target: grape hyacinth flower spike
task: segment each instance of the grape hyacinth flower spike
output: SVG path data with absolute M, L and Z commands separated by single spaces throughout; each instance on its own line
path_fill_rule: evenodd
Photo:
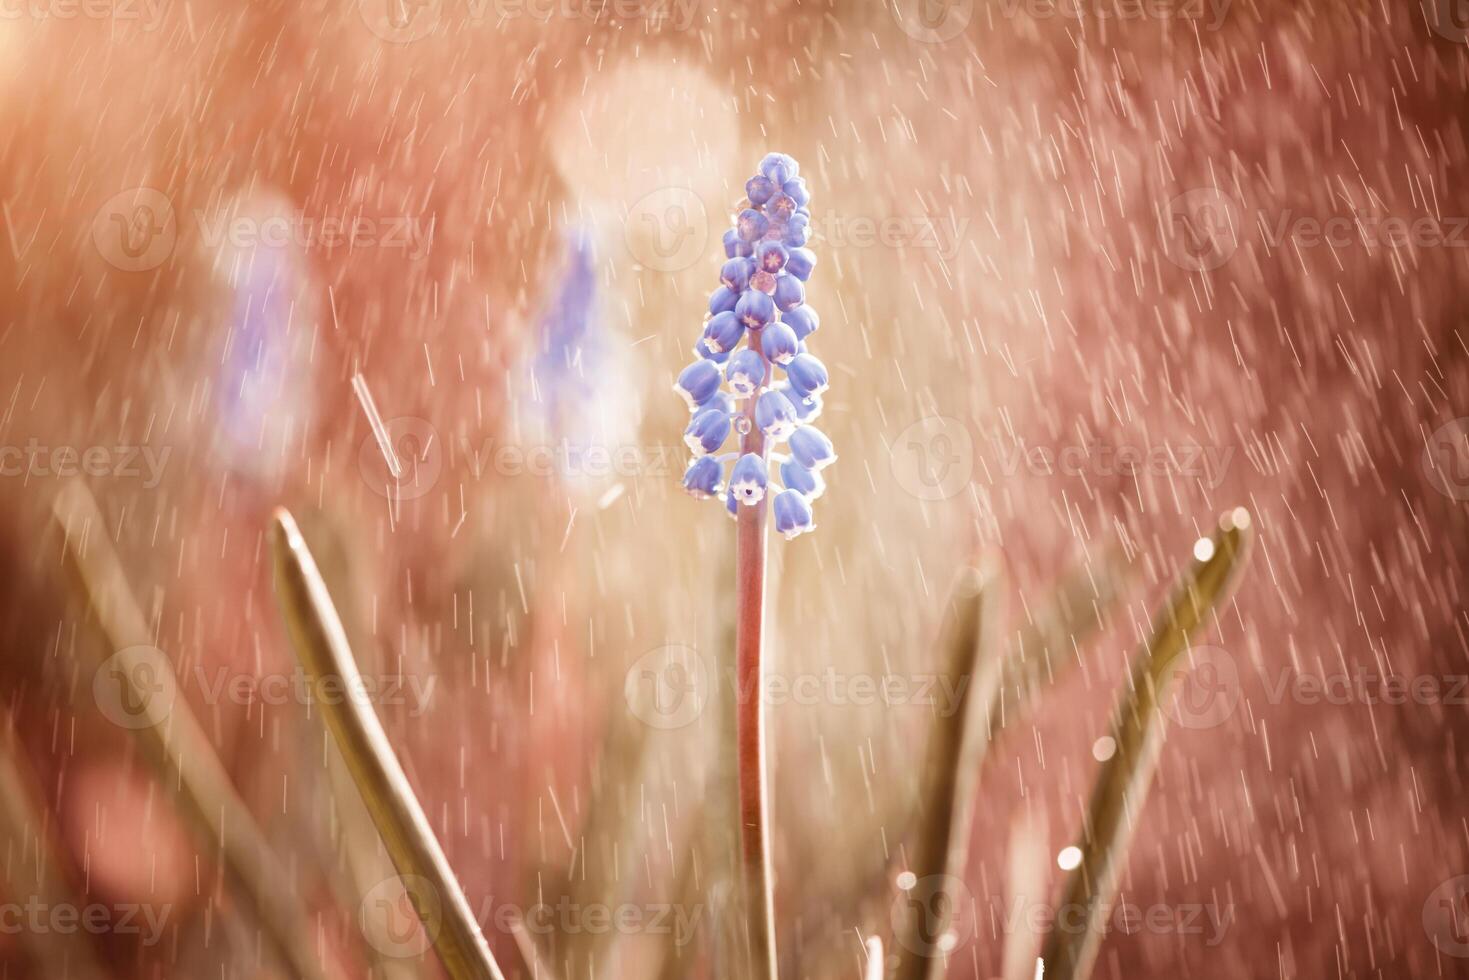
M 794 158 L 774 152 L 763 158 L 723 239 L 725 258 L 694 351 L 698 359 L 681 373 L 675 388 L 689 404 L 692 417 L 684 438 L 694 456 L 682 484 L 696 498 L 718 498 L 736 522 L 736 671 L 739 690 L 762 690 L 767 523 L 789 540 L 814 529 L 813 504 L 826 488 L 820 471 L 837 459 L 832 442 L 811 424 L 820 414 L 829 372 L 808 346 L 821 321 L 807 302 L 807 285 L 816 265 L 816 255 L 807 248 L 810 193 Z M 774 906 L 769 859 L 769 815 L 765 787 L 764 698 L 742 698 L 738 706 L 736 760 L 744 892 L 748 898 L 747 969 L 739 974 L 775 980 Z M 732 432 L 738 445 L 723 446 Z
M 745 185 L 747 199 L 736 209 L 733 226 L 723 237 L 725 258 L 703 327 L 693 349 L 699 358 L 681 373 L 676 389 L 687 399 L 694 417 L 685 435 L 700 469 L 700 479 L 684 482 L 694 497 L 708 497 L 710 486 L 720 486 L 733 513 L 740 514 L 734 503 L 772 509 L 777 531 L 789 540 L 815 528 L 811 506 L 825 484 L 814 473 L 836 459 L 830 440 L 811 424 L 821 409 L 820 396 L 828 387 L 827 368 L 806 347 L 820 320 L 806 301 L 806 286 L 816 266 L 816 255 L 806 247 L 810 192 L 794 158 L 774 152 L 761 161 L 758 172 Z M 773 485 L 752 496 L 750 472 L 756 462 Z M 732 413 L 712 395 L 720 376 L 736 406 Z M 713 455 L 721 468 L 718 481 L 710 482 L 710 465 L 700 460 Z M 720 454 L 729 431 L 737 433 L 740 445 Z

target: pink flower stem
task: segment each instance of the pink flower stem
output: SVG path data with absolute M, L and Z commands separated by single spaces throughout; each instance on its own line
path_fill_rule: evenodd
M 763 653 L 768 497 L 755 506 L 740 505 L 737 519 L 736 668 L 737 742 L 741 853 L 746 900 L 750 978 L 775 979 L 774 910 L 769 851 L 769 811 L 766 793 L 766 765 L 763 684 Z M 743 414 L 746 424 L 741 443 L 742 453 L 754 453 L 769 461 L 765 437 L 754 421 L 758 392 L 749 398 Z M 749 330 L 749 347 L 760 352 L 760 330 Z M 762 356 L 767 382 L 773 367 Z

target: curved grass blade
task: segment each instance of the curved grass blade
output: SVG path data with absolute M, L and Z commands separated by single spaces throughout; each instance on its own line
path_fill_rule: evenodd
M 1089 560 L 1072 566 L 1031 622 L 1019 631 L 1014 648 L 1005 656 L 1002 682 L 996 686 L 989 716 L 995 734 L 1024 717 L 1043 687 L 1054 684 L 1078 663 L 1077 648 L 1102 626 L 1106 613 L 1125 590 L 1132 574 L 1120 548 L 1105 549 L 1096 569 Z M 1012 707 L 1005 704 L 1007 695 L 1015 699 Z
M 943 976 L 944 960 L 941 938 L 950 928 L 953 909 L 943 876 L 963 877 L 979 772 L 991 735 L 988 711 L 999 685 L 999 661 L 989 643 L 999 573 L 991 562 L 981 567 L 964 569 L 951 592 L 941 642 L 948 681 L 946 690 L 959 692 L 948 714 L 939 718 L 930 736 L 919 805 L 923 821 L 909 863 L 911 879 L 902 883 L 910 893 L 903 931 L 897 944 L 900 954 L 895 980 L 921 980 Z
M 1081 928 L 1051 929 L 1041 958 L 1047 980 L 1085 980 L 1091 973 L 1103 932 L 1101 919 L 1116 888 L 1117 877 L 1129 849 L 1131 836 L 1157 764 L 1164 729 L 1161 708 L 1176 681 L 1178 662 L 1189 646 L 1190 636 L 1203 624 L 1211 611 L 1226 599 L 1248 556 L 1251 537 L 1249 512 L 1239 508 L 1226 514 L 1206 547 L 1196 547 L 1196 559 L 1154 622 L 1150 640 L 1135 660 L 1129 686 L 1120 699 L 1113 721 L 1114 754 L 1104 765 L 1093 790 L 1081 846 L 1082 862 L 1068 877 L 1060 909 L 1085 909 Z
M 0 874 L 6 896 L 12 901 L 33 901 L 45 909 L 83 908 L 66 878 L 55 868 L 59 846 L 52 836 L 34 782 L 26 768 L 14 729 L 7 725 L 0 741 L 0 852 L 7 856 Z M 57 980 L 102 980 L 106 975 L 87 936 L 72 936 L 54 929 L 30 928 L 16 930 L 38 974 Z
M 365 801 L 412 904 L 451 980 L 504 980 L 461 889 L 374 711 L 361 697 L 313 697 Z M 292 515 L 278 507 L 270 531 L 277 592 L 292 641 L 313 690 L 319 692 L 324 684 L 346 691 L 363 691 L 363 682 L 330 596 Z
M 90 491 L 80 482 L 66 483 L 53 502 L 53 515 L 64 532 L 65 554 L 113 648 L 121 669 L 114 672 L 120 683 L 130 685 L 131 702 L 142 706 L 149 723 L 136 731 L 144 756 L 154 767 L 160 783 L 169 788 L 197 833 L 218 848 L 230 884 L 245 896 L 270 948 L 299 980 L 326 980 L 308 929 L 312 920 L 277 861 L 267 839 L 236 790 L 198 720 L 182 698 L 160 698 L 137 682 L 161 667 L 157 658 L 140 653 L 140 648 L 153 649 L 154 638 L 110 540 L 104 520 Z

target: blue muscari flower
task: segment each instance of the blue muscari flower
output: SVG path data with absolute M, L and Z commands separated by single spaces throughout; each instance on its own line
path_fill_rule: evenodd
M 799 341 L 794 330 L 788 325 L 782 322 L 777 322 L 769 325 L 761 331 L 761 348 L 765 358 L 777 364 L 788 365 L 797 355 Z
M 726 258 L 731 259 L 742 256 L 747 257 L 753 255 L 753 246 L 740 238 L 738 231 L 731 229 L 724 233 L 723 242 Z
M 710 360 L 717 364 L 723 364 L 730 359 L 730 351 L 716 351 L 709 347 L 705 339 L 701 337 L 692 350 L 698 357 Z
M 735 464 L 732 471 L 729 484 L 731 492 L 738 501 L 748 506 L 752 506 L 758 503 L 764 498 L 767 486 L 767 473 L 765 461 L 756 453 L 745 453 Z
M 768 218 L 758 210 L 751 208 L 743 211 L 738 219 L 736 228 L 742 240 L 752 244 L 762 239 L 769 227 L 770 223 Z
M 836 460 L 836 456 L 832 443 L 821 431 L 810 425 L 802 425 L 789 436 L 789 446 L 792 459 L 805 469 L 815 471 L 823 468 Z
M 702 456 L 692 461 L 683 478 L 683 485 L 686 491 L 698 498 L 706 498 L 718 495 L 722 488 L 721 482 L 723 470 L 716 458 L 711 456 Z
M 737 292 L 742 291 L 748 286 L 750 277 L 756 270 L 756 264 L 752 258 L 736 257 L 727 261 L 721 269 L 721 282 L 728 288 Z
M 775 184 L 783 186 L 786 182 L 798 176 L 799 172 L 799 167 L 795 160 L 787 154 L 772 152 L 762 159 L 758 168 L 760 174 L 767 178 Z
M 763 175 L 758 175 L 748 180 L 745 186 L 746 195 L 752 205 L 764 205 L 776 191 L 776 185 L 772 180 Z
M 685 432 L 685 442 L 695 456 L 712 454 L 722 447 L 731 430 L 731 422 L 729 414 L 717 407 L 705 407 L 695 414 Z
M 789 248 L 796 248 L 803 247 L 809 239 L 809 216 L 799 210 L 787 221 L 781 241 Z
M 728 393 L 722 390 L 717 392 L 713 398 L 702 406 L 701 409 L 718 408 L 724 412 L 732 418 L 735 410 L 735 399 Z
M 825 492 L 825 483 L 819 472 L 808 469 L 794 459 L 787 459 L 780 467 L 781 481 L 787 489 L 800 492 L 810 500 L 818 498 Z
M 781 319 L 795 331 L 798 339 L 804 341 L 809 334 L 813 333 L 819 328 L 820 320 L 815 310 L 810 305 L 803 305 L 783 312 Z
M 788 222 L 795 214 L 797 210 L 797 203 L 790 197 L 782 193 L 773 197 L 765 206 L 765 210 L 772 221 L 782 225 Z
M 726 376 L 735 395 L 741 397 L 747 397 L 755 393 L 765 381 L 767 372 L 765 361 L 757 350 L 746 348 L 733 356 L 726 369 Z
M 803 177 L 796 176 L 785 182 L 782 186 L 783 193 L 792 199 L 798 207 L 804 207 L 808 205 L 810 200 L 810 194 Z
M 803 282 L 807 282 L 816 262 L 816 255 L 807 248 L 796 248 L 790 250 L 785 266 L 787 272 Z
M 816 255 L 805 247 L 810 237 L 810 192 L 793 158 L 774 152 L 761 161 L 758 173 L 744 185 L 748 202 L 723 238 L 725 260 L 720 271 L 722 285 L 709 297 L 709 315 L 695 349 L 701 360 L 682 371 L 676 386 L 690 404 L 692 416 L 684 437 L 695 458 L 684 477 L 684 487 L 696 496 L 719 496 L 733 517 L 741 506 L 770 506 L 777 530 L 789 538 L 814 528 L 811 505 L 826 489 L 819 471 L 837 458 L 830 439 L 809 424 L 822 413 L 821 393 L 830 383 L 826 367 L 805 346 L 820 325 L 819 315 L 805 303 L 807 283 L 816 265 Z M 720 454 L 733 428 L 745 445 L 737 452 Z M 763 452 L 748 452 L 752 431 L 765 437 Z M 770 457 L 771 448 L 787 441 L 787 450 Z M 773 459 L 779 461 L 779 484 L 775 482 Z M 783 367 L 785 379 L 779 379 L 771 365 Z M 735 460 L 725 480 L 725 462 Z
M 776 441 L 781 441 L 792 436 L 798 425 L 794 406 L 784 394 L 772 388 L 764 391 L 758 397 L 755 413 L 755 423 L 765 435 Z
M 732 351 L 741 340 L 744 332 L 744 326 L 733 311 L 724 311 L 714 316 L 706 323 L 703 338 L 709 349 L 717 353 Z
M 708 359 L 701 359 L 686 367 L 680 374 L 674 387 L 687 401 L 691 409 L 709 402 L 718 392 L 720 381 L 720 371 L 718 366 Z
M 734 310 L 740 298 L 741 294 L 722 285 L 711 293 L 709 300 L 708 308 L 711 315 L 716 315 L 721 312 Z
M 773 506 L 776 530 L 789 539 L 814 529 L 812 510 L 806 496 L 795 490 L 787 489 L 777 495 Z
M 776 317 L 776 308 L 773 299 L 766 294 L 754 288 L 746 290 L 739 296 L 735 311 L 741 322 L 751 329 L 760 329 Z
M 786 366 L 787 378 L 795 391 L 804 397 L 820 394 L 829 388 L 828 373 L 823 363 L 813 355 L 805 352 L 795 355 Z
M 802 281 L 793 275 L 782 275 L 777 278 L 773 297 L 776 307 L 783 312 L 791 310 L 803 304 L 805 297 L 805 290 Z
M 762 242 L 755 248 L 755 259 L 758 268 L 773 275 L 779 273 L 787 264 L 789 257 L 789 250 L 778 241 L 767 240 Z
M 802 423 L 815 421 L 821 414 L 824 406 L 822 398 L 818 395 L 810 395 L 803 398 L 793 390 L 787 390 L 787 396 L 791 400 L 796 409 L 797 417 Z

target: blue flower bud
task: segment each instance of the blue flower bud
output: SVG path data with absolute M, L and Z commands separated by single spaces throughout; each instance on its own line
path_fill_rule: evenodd
M 707 455 L 715 452 L 721 448 L 729 434 L 731 427 L 730 415 L 716 407 L 707 407 L 696 413 L 687 428 L 684 436 L 685 442 L 695 456 Z
M 836 460 L 836 455 L 831 441 L 821 431 L 810 425 L 801 425 L 790 437 L 789 446 L 792 458 L 804 468 L 815 471 L 823 468 Z
M 820 326 L 820 317 L 808 303 L 783 312 L 781 317 L 782 321 L 790 325 L 795 332 L 798 339 L 804 341 L 809 334 L 814 333 Z
M 826 390 L 829 386 L 828 372 L 823 363 L 813 355 L 801 352 L 791 359 L 790 363 L 786 365 L 787 377 L 795 391 L 804 397 L 819 394 Z
M 714 315 L 735 309 L 741 294 L 724 286 L 720 286 L 711 293 L 708 306 L 709 314 Z
M 726 370 L 726 377 L 735 396 L 744 397 L 750 396 L 764 384 L 766 373 L 765 362 L 758 351 L 746 347 L 731 358 Z
M 810 237 L 808 228 L 802 226 L 789 226 L 781 239 L 782 244 L 792 249 L 803 247 L 808 243 Z
M 753 329 L 759 329 L 773 320 L 776 314 L 775 304 L 771 297 L 755 289 L 748 289 L 739 296 L 737 304 L 734 309 L 741 322 Z
M 756 271 L 755 261 L 751 258 L 737 257 L 727 261 L 721 269 L 721 282 L 728 288 L 737 292 L 743 291 L 748 285 L 750 276 Z
M 753 205 L 763 205 L 773 196 L 777 188 L 774 182 L 764 175 L 758 175 L 750 179 L 745 186 L 746 196 Z
M 674 390 L 680 393 L 692 408 L 705 404 L 718 393 L 721 373 L 718 366 L 711 360 L 701 359 L 686 367 L 678 377 Z
M 738 498 L 732 488 L 726 488 L 723 498 L 726 506 L 726 511 L 730 518 L 737 520 L 738 516 Z
M 729 358 L 731 354 L 727 351 L 714 351 L 708 344 L 703 337 L 696 344 L 693 349 L 694 353 L 698 356 L 712 361 L 717 364 L 724 364 Z
M 744 244 L 737 233 L 734 229 L 725 231 L 722 239 L 725 253 L 727 259 L 732 259 L 740 255 L 739 248 Z
M 780 468 L 782 482 L 787 489 L 799 492 L 810 500 L 818 499 L 825 492 L 825 482 L 818 472 L 808 469 L 793 459 L 787 459 Z
M 784 440 L 796 432 L 798 426 L 795 409 L 789 399 L 782 392 L 772 389 L 768 389 L 760 394 L 755 407 L 755 423 L 768 438 L 777 441 Z
M 772 152 L 763 158 L 758 168 L 760 173 L 777 185 L 782 185 L 799 175 L 799 166 L 793 158 L 783 153 Z
M 794 330 L 788 325 L 782 322 L 773 322 L 761 331 L 761 347 L 765 357 L 776 364 L 787 365 L 797 354 L 798 339 Z
M 782 193 L 772 198 L 765 206 L 764 210 L 772 222 L 783 224 L 787 223 L 796 213 L 797 203 L 790 197 Z
M 756 247 L 755 256 L 758 268 L 773 275 L 778 273 L 786 266 L 789 255 L 787 248 L 778 241 L 767 240 L 762 242 Z
M 702 499 L 717 495 L 721 489 L 722 467 L 714 456 L 702 456 L 692 461 L 683 478 L 683 488 L 694 497 Z
M 802 248 L 797 248 L 790 251 L 785 270 L 790 274 L 803 282 L 807 281 L 816 263 L 816 255 L 808 249 Z
M 782 275 L 777 278 L 774 293 L 774 301 L 777 308 L 782 311 L 788 311 L 803 304 L 805 299 L 805 290 L 802 281 L 793 275 Z
M 818 395 L 811 395 L 802 397 L 792 389 L 786 392 L 796 409 L 797 417 L 801 422 L 812 422 L 819 418 L 824 407 L 822 398 Z
M 761 239 L 769 228 L 769 221 L 766 216 L 759 211 L 752 208 L 743 210 L 737 220 L 736 229 L 741 239 L 748 243 L 753 243 Z
M 700 407 L 700 411 L 708 409 L 717 408 L 733 418 L 735 410 L 735 401 L 729 393 L 722 390 L 717 392 L 713 398 Z
M 767 486 L 767 474 L 765 461 L 759 455 L 752 453 L 745 453 L 735 464 L 730 477 L 730 490 L 735 499 L 749 507 L 758 503 L 764 498 Z
M 796 490 L 787 489 L 777 495 L 773 506 L 776 530 L 789 539 L 814 529 L 811 507 L 805 496 Z
M 793 177 L 782 185 L 783 193 L 792 199 L 798 207 L 807 206 L 810 200 L 810 192 L 803 177 Z
M 730 352 L 737 346 L 744 333 L 744 326 L 733 311 L 725 311 L 714 316 L 706 323 L 703 336 L 710 350 L 717 352 Z

